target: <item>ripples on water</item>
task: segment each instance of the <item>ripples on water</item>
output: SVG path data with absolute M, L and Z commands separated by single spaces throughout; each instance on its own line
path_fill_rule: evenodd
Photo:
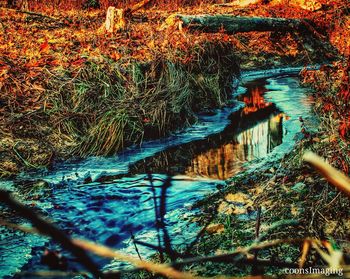
M 294 143 L 294 137 L 300 130 L 299 115 L 306 119 L 312 119 L 310 98 L 306 95 L 307 89 L 301 87 L 297 78 L 289 76 L 267 78 L 247 78 L 243 86 L 239 90 L 238 102 L 210 116 L 202 115 L 198 124 L 182 133 L 175 134 L 169 138 L 145 143 L 139 148 L 130 148 L 113 158 L 93 158 L 80 162 L 75 162 L 58 165 L 55 171 L 38 177 L 50 182 L 49 197 L 37 202 L 47 216 L 54 221 L 71 236 L 81 237 L 135 254 L 134 248 L 129 241 L 131 232 L 140 240 L 157 245 L 157 235 L 154 223 L 155 218 L 153 197 L 146 171 L 151 171 L 154 175 L 156 195 L 160 195 L 160 188 L 168 173 L 175 177 L 167 193 L 167 213 L 166 218 L 169 232 L 174 239 L 174 245 L 185 243 L 198 232 L 197 225 L 185 221 L 193 212 L 189 210 L 191 203 L 206 194 L 217 190 L 222 181 L 249 167 L 248 161 L 260 161 L 270 158 L 278 158 L 290 150 Z M 38 237 L 25 236 L 4 231 L 0 238 L 1 248 L 0 277 L 14 272 L 31 258 L 24 270 L 39 270 L 46 269 L 40 263 L 39 257 L 42 253 L 44 244 Z M 102 260 L 98 263 L 106 269 L 113 269 L 119 264 Z M 149 255 L 149 248 L 139 247 L 141 255 Z M 53 249 L 59 249 L 56 244 L 49 242 L 44 246 Z M 245 107 L 238 111 L 244 102 Z M 93 181 L 86 184 L 87 178 Z

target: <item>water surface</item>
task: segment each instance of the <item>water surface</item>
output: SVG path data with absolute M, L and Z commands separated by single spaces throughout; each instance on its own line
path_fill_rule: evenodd
M 159 200 L 162 185 L 169 174 L 173 179 L 166 193 L 167 209 L 166 219 L 168 232 L 174 240 L 172 244 L 177 245 L 186 243 L 197 234 L 199 229 L 195 224 L 186 221 L 194 212 L 190 210 L 191 204 L 208 193 L 214 192 L 227 179 L 242 171 L 265 161 L 279 158 L 293 147 L 296 137 L 300 132 L 300 115 L 306 120 L 314 119 L 311 109 L 312 100 L 307 93 L 308 89 L 301 87 L 297 77 L 283 73 L 278 76 L 266 74 L 246 75 L 230 106 L 210 114 L 199 115 L 199 123 L 182 132 L 176 133 L 168 138 L 146 142 L 139 146 L 132 146 L 114 157 L 106 158 L 91 158 L 78 162 L 74 161 L 58 164 L 52 172 L 40 174 L 31 174 L 31 179 L 36 178 L 44 179 L 50 183 L 45 192 L 45 197 L 35 201 L 37 207 L 69 235 L 84 238 L 135 254 L 135 249 L 130 240 L 131 232 L 138 239 L 158 246 L 157 230 L 155 225 L 154 194 Z M 61 249 L 51 241 L 44 242 L 41 238 L 10 232 L 3 229 L 0 239 L 0 276 L 9 275 L 20 270 L 46 270 L 39 260 L 45 247 L 52 249 Z M 116 268 L 120 264 L 100 259 L 99 264 L 106 269 Z M 149 248 L 139 246 L 139 251 L 144 258 L 152 252 Z M 16 181 L 9 181 L 2 185 L 16 190 Z M 152 175 L 154 188 L 150 187 L 149 171 Z M 73 260 L 69 268 L 77 268 Z M 29 179 L 28 174 L 18 179 Z

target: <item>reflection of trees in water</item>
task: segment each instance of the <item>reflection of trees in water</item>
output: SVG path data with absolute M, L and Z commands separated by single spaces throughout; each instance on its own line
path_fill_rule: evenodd
M 130 173 L 137 173 L 149 171 L 153 173 L 158 173 L 185 174 L 191 176 L 202 176 L 217 179 L 226 179 L 240 172 L 244 163 L 253 159 L 263 157 L 278 145 L 282 143 L 282 114 L 276 115 L 276 108 L 274 104 L 265 100 L 264 95 L 267 90 L 265 86 L 266 81 L 262 80 L 261 81 L 247 84 L 247 92 L 237 98 L 241 101 L 244 101 L 246 107 L 231 116 L 232 124 L 219 134 L 210 136 L 205 140 L 197 141 L 170 149 L 130 166 Z
M 248 91 L 248 93 L 243 95 L 243 99 L 241 98 L 244 103 L 245 103 L 245 107 L 243 109 L 243 113 L 247 115 L 248 114 L 252 113 L 272 105 L 272 103 L 268 102 L 264 99 L 263 95 L 266 91 L 266 88 L 262 86 L 256 86 L 254 87 Z
M 192 160 L 191 166 L 188 167 L 186 174 L 192 176 L 203 176 L 215 179 L 226 179 L 236 174 L 242 170 L 242 164 L 247 161 L 264 156 L 268 153 L 272 151 L 273 148 L 282 143 L 282 126 L 283 114 L 279 114 L 271 117 L 267 120 L 258 124 L 255 126 L 240 133 L 229 143 L 216 148 L 211 149 L 206 152 L 200 154 Z
M 274 148 L 282 143 L 283 137 L 283 120 L 285 116 L 285 115 L 281 113 L 281 114 L 274 116 L 274 118 L 270 121 L 269 122 L 269 129 L 268 129 L 270 133 L 269 136 L 270 140 L 269 141 L 270 146 L 269 147 L 268 152 L 271 152 Z
M 197 156 L 192 160 L 191 164 L 187 169 L 186 174 L 192 176 L 203 176 L 218 179 L 226 179 L 236 174 L 242 170 L 243 163 L 253 159 L 262 157 L 267 155 L 273 148 L 282 143 L 282 123 L 283 115 L 280 114 L 272 116 L 268 119 L 256 125 L 241 132 L 230 141 L 230 142 L 202 153 Z M 247 84 L 247 93 L 238 98 L 246 104 L 242 111 L 242 116 L 248 116 L 272 106 L 273 103 L 265 101 L 264 94 L 267 90 L 265 87 L 265 80 L 261 83 Z

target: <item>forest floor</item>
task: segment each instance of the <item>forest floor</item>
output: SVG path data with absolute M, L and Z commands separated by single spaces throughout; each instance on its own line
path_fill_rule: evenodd
M 197 221 L 210 227 L 193 250 L 193 255 L 221 254 L 252 244 L 256 236 L 256 218 L 238 219 L 237 215 L 252 214 L 261 206 L 260 231 L 267 241 L 291 237 L 315 237 L 340 248 L 346 256 L 350 254 L 349 235 L 350 223 L 349 200 L 313 170 L 304 164 L 301 158 L 305 150 L 312 150 L 328 160 L 332 165 L 349 175 L 350 155 L 349 139 L 350 127 L 349 90 L 350 20 L 349 7 L 342 1 L 322 1 L 322 9 L 313 12 L 285 5 L 255 5 L 238 9 L 232 7 L 206 6 L 186 8 L 176 11 L 147 10 L 134 15 L 125 32 L 107 35 L 97 31 L 104 22 L 105 11 L 54 12 L 47 17 L 0 8 L 0 90 L 0 176 L 6 177 L 28 169 L 50 166 L 55 159 L 76 156 L 111 155 L 127 145 L 148 137 L 161 136 L 180 127 L 178 122 L 190 124 L 194 122 L 196 112 L 224 105 L 227 97 L 224 88 L 238 71 L 328 63 L 317 71 L 303 71 L 304 82 L 315 88 L 315 109 L 320 120 L 318 133 L 303 132 L 305 136 L 283 160 L 251 174 L 243 174 L 228 182 L 228 186 L 218 193 L 208 197 L 197 205 L 204 211 Z M 314 23 L 307 34 L 292 32 L 255 32 L 227 35 L 224 31 L 216 34 L 208 34 L 172 28 L 161 29 L 166 18 L 174 12 L 186 14 L 228 14 L 246 16 L 267 16 L 309 19 Z M 301 257 L 306 246 L 284 244 L 259 251 L 259 258 L 282 260 L 309 265 L 326 264 L 325 260 L 313 249 L 306 258 Z M 202 264 L 191 269 L 198 274 L 239 273 L 233 266 L 218 264 Z M 199 100 L 194 97 L 199 89 L 203 94 Z M 268 272 L 282 272 L 269 267 Z M 174 98 L 185 90 L 187 94 Z M 281 219 L 289 222 L 276 224 Z M 185 79 L 189 72 L 192 80 Z M 248 267 L 243 273 L 251 273 Z
M 349 263 L 350 244 L 349 239 L 350 220 L 349 209 L 349 197 L 340 192 L 322 176 L 303 161 L 303 154 L 307 151 L 312 151 L 324 158 L 332 165 L 349 175 L 350 157 L 349 135 L 350 113 L 349 44 L 343 40 L 349 37 L 349 27 L 344 26 L 349 24 L 349 5 L 346 14 L 340 16 L 342 24 L 334 26 L 323 34 L 330 39 L 330 43 L 340 52 L 337 60 L 317 71 L 304 71 L 300 74 L 302 82 L 314 88 L 315 111 L 320 123 L 317 132 L 311 132 L 306 125 L 301 128 L 304 138 L 297 143 L 293 151 L 285 156 L 282 160 L 273 162 L 253 171 L 244 172 L 228 181 L 227 186 L 199 202 L 196 207 L 201 209 L 201 213 L 196 220 L 205 228 L 199 242 L 191 251 L 195 256 L 202 257 L 209 255 L 224 256 L 240 249 L 255 246 L 257 240 L 265 242 L 266 246 L 260 250 L 252 250 L 234 260 L 232 264 L 205 262 L 190 269 L 200 275 L 211 275 L 224 274 L 228 275 L 267 274 L 278 276 L 286 276 L 285 267 L 294 264 L 298 267 L 333 267 L 337 265 L 337 254 L 342 254 L 344 269 Z M 310 239 L 323 240 L 318 245 L 311 244 Z M 339 276 L 335 270 L 334 275 Z
M 311 12 L 282 5 L 259 5 L 237 9 L 232 7 L 206 6 L 185 8 L 175 11 L 185 14 L 228 14 L 246 16 L 267 16 L 304 18 L 315 23 L 308 34 L 293 32 L 254 32 L 228 35 L 223 32 L 215 34 L 181 31 L 174 28 L 162 28 L 166 18 L 175 12 L 152 9 L 134 14 L 125 31 L 113 34 L 106 34 L 99 31 L 105 19 L 105 11 L 38 11 L 46 16 L 24 13 L 0 7 L 1 24 L 0 67 L 0 108 L 0 176 L 8 176 L 27 169 L 49 167 L 56 158 L 83 157 L 91 155 L 111 155 L 126 146 L 150 137 L 164 136 L 171 131 L 181 128 L 178 123 L 190 124 L 195 122 L 195 112 L 225 105 L 231 79 L 239 70 L 268 68 L 297 65 L 301 66 L 335 60 L 338 54 L 347 51 L 349 44 L 340 42 L 346 21 L 347 7 L 340 2 L 325 3 L 321 11 Z

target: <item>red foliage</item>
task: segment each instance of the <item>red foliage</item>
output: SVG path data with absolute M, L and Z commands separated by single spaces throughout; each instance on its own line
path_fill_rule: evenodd
M 350 135 L 350 117 L 347 117 L 349 118 L 343 120 L 340 122 L 339 131 L 340 136 L 344 139 Z
M 341 87 L 339 93 L 339 97 L 343 98 L 345 101 L 349 101 L 350 97 L 350 78 L 349 74 L 350 70 L 350 58 L 348 58 L 347 66 L 343 68 L 343 73 L 341 81 Z

